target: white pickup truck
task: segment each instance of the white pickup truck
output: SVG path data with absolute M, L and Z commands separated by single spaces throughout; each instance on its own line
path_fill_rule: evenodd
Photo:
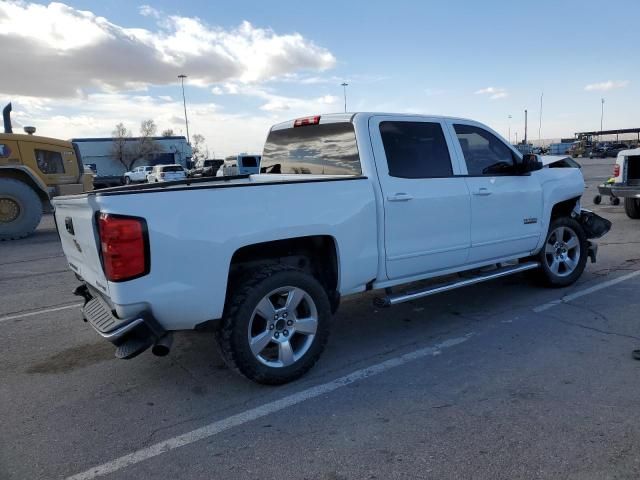
M 315 364 L 327 341 L 332 314 L 337 310 L 341 296 L 379 289 L 378 306 L 388 306 L 451 289 L 528 270 L 536 271 L 551 286 L 568 286 L 579 278 L 589 257 L 595 262 L 596 246 L 587 239 L 605 235 L 611 223 L 579 207 L 585 186 L 581 171 L 559 157 L 523 156 L 496 133 L 476 121 L 432 116 L 360 113 L 315 116 L 275 125 L 269 132 L 262 159 L 263 174 L 128 186 L 54 199 L 55 217 L 68 264 L 82 283 L 75 292 L 85 298 L 84 317 L 101 335 L 116 345 L 116 357 L 131 358 L 151 346 L 155 355 L 167 354 L 174 330 L 213 329 L 223 356 L 229 365 L 256 382 L 279 384 L 298 378 Z M 447 279 L 425 288 L 402 290 L 403 284 L 434 277 Z

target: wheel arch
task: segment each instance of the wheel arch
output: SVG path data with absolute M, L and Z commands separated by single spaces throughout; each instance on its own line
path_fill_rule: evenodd
M 230 290 L 241 280 L 257 268 L 270 264 L 287 264 L 308 272 L 316 278 L 324 287 L 329 297 L 333 311 L 337 310 L 339 303 L 339 290 L 340 280 L 338 246 L 335 238 L 330 235 L 314 235 L 267 241 L 243 246 L 237 249 L 232 256 L 228 276 L 226 297 L 228 297 Z

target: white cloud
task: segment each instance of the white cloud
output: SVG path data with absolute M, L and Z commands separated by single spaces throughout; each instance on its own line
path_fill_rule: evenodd
M 489 95 L 490 100 L 495 100 L 505 98 L 509 96 L 508 92 L 503 88 L 489 87 L 485 87 L 487 88 L 480 89 L 474 92 L 475 94 L 480 95 Z
M 322 71 L 335 66 L 335 58 L 327 49 L 318 46 L 298 33 L 282 34 L 244 22 L 237 28 L 228 30 L 208 25 L 198 18 L 164 15 L 155 31 L 139 28 L 125 28 L 87 11 L 79 10 L 61 3 L 39 4 L 11 0 L 0 2 L 0 49 L 3 53 L 2 90 L 9 94 L 37 97 L 75 97 L 79 92 L 100 90 L 112 92 L 143 89 L 151 85 L 175 84 L 178 73 L 187 73 L 191 84 L 202 86 L 231 81 L 248 83 L 260 82 L 302 70 Z M 144 15 L 152 17 L 160 16 L 153 7 L 143 6 L 139 11 Z
M 629 84 L 629 80 L 624 80 L 618 81 L 608 80 L 608 81 L 597 83 L 589 84 L 584 87 L 584 90 L 589 91 L 608 91 L 613 89 L 624 88 Z

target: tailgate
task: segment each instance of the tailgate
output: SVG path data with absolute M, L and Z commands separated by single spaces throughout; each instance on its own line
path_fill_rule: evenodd
M 108 295 L 108 283 L 104 274 L 98 249 L 98 240 L 95 219 L 95 210 L 88 195 L 70 198 L 57 198 L 53 200 L 56 221 L 64 253 L 71 269 L 79 275 L 88 283 L 100 291 Z

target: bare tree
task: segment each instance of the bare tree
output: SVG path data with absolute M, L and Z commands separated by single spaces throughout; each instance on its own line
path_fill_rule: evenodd
M 126 128 L 122 122 L 119 122 L 115 127 L 112 133 L 113 140 L 112 143 L 112 156 L 120 162 L 124 166 L 126 170 L 129 170 L 132 162 L 132 152 L 130 148 L 129 141 L 131 137 L 131 131 Z
M 174 130 L 170 128 L 162 131 L 161 136 L 164 137 L 170 137 L 175 135 Z
M 161 146 L 153 138 L 157 132 L 157 127 L 155 123 L 152 119 L 141 121 L 140 132 L 140 136 L 136 146 L 136 160 L 141 158 L 146 160 L 162 150 Z
M 191 137 L 192 139 L 191 145 L 192 149 L 192 158 L 196 161 L 203 159 L 206 159 L 208 150 L 205 144 L 205 137 L 200 134 L 195 134 Z

